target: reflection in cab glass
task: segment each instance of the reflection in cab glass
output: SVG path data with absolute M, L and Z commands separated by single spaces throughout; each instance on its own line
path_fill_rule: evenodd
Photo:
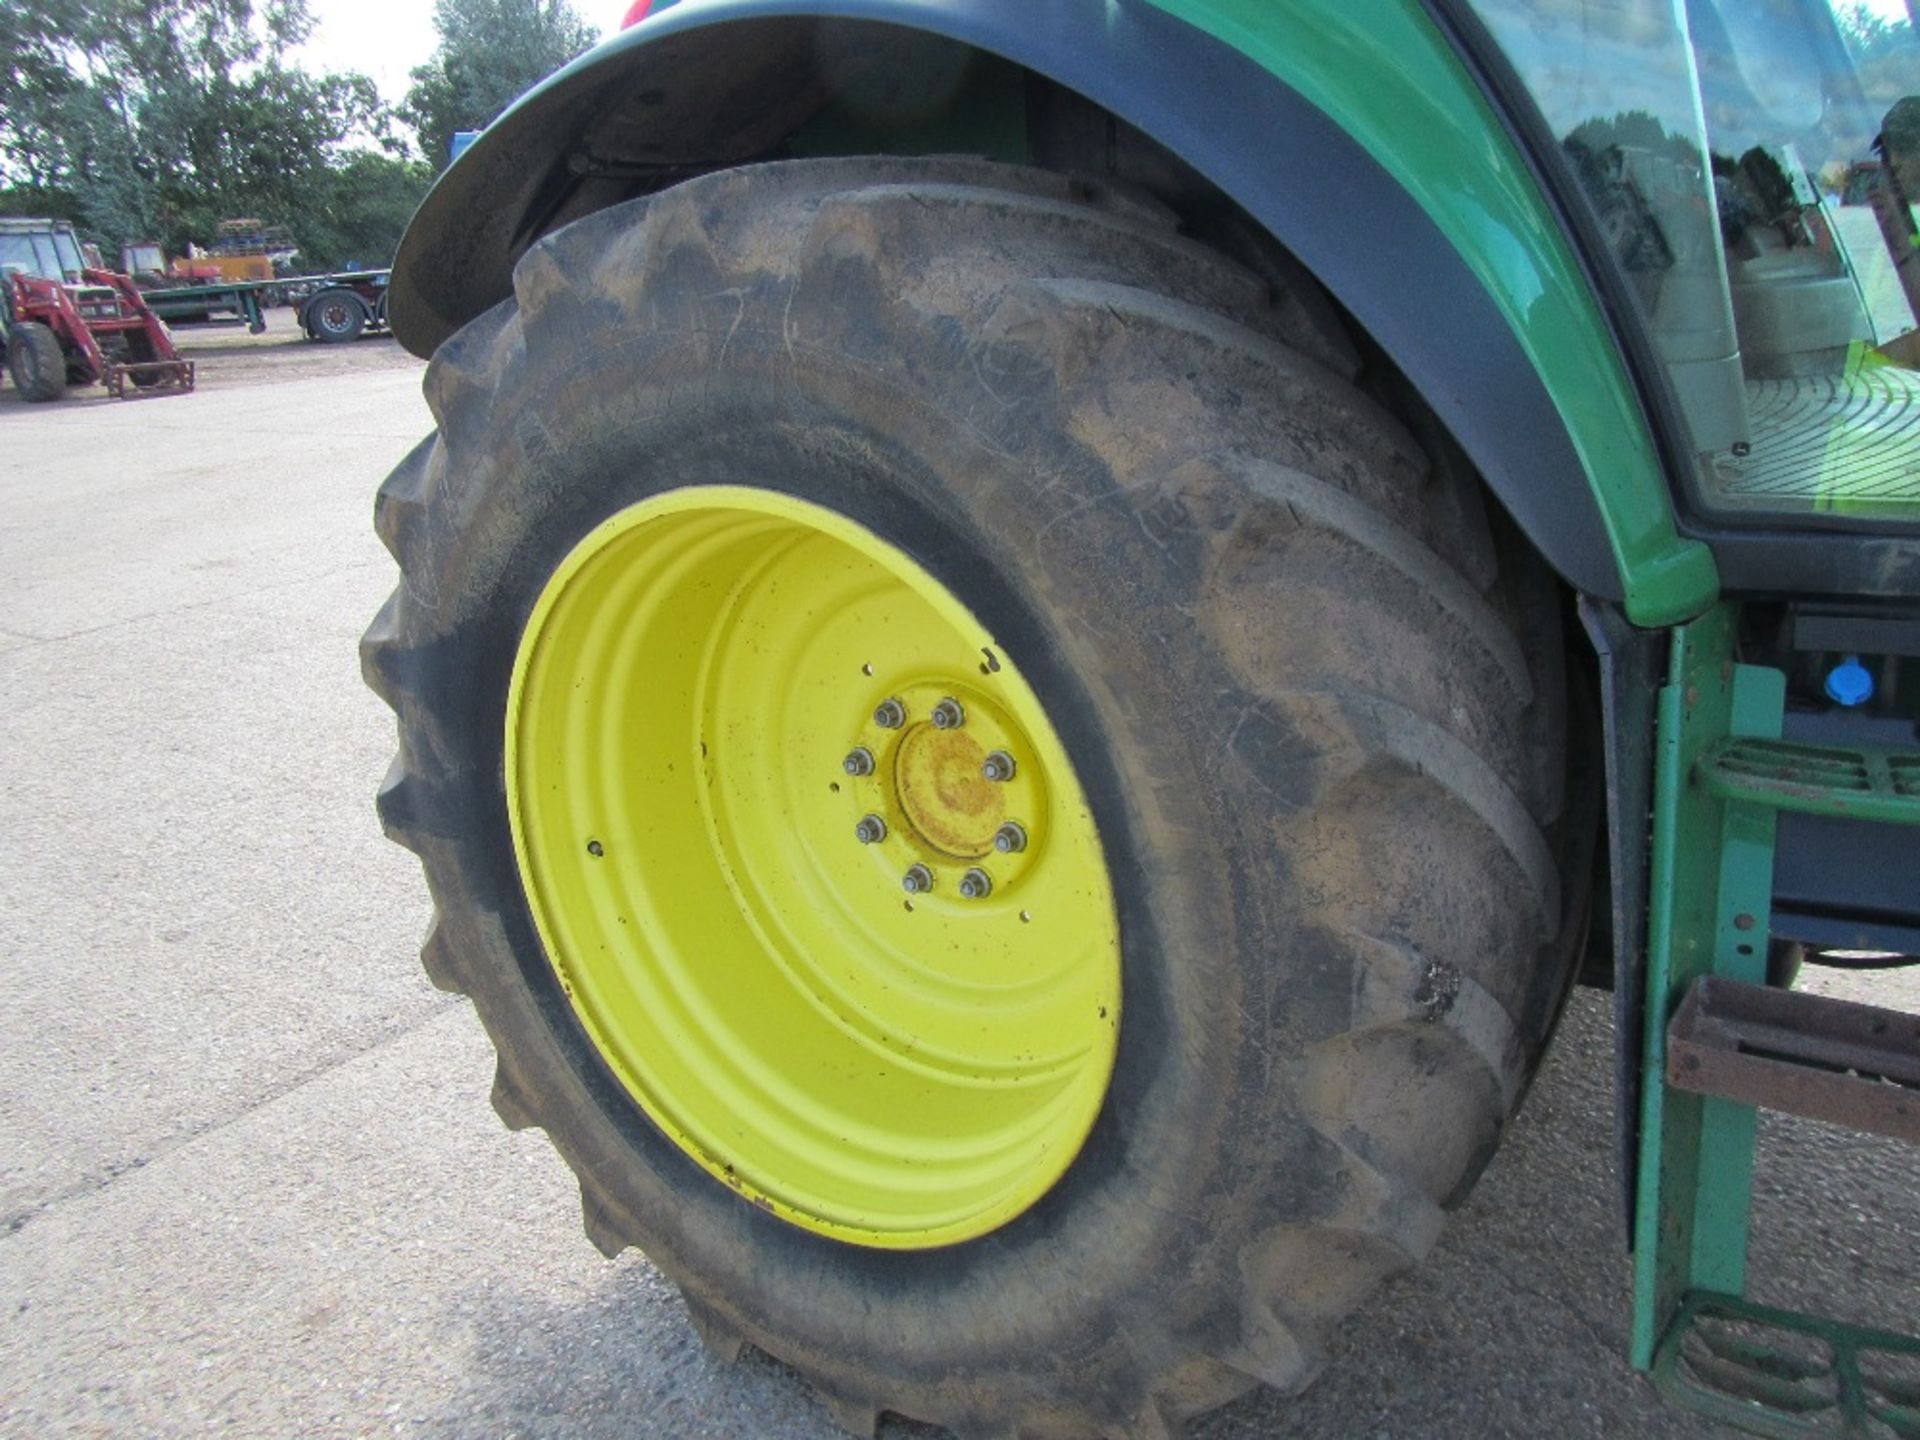
M 1920 196 L 1920 43 L 1912 0 L 1481 0 L 1477 6 L 1563 144 L 1640 303 L 1701 452 L 1700 499 L 1713 508 L 1920 521 L 1920 242 L 1911 202 Z

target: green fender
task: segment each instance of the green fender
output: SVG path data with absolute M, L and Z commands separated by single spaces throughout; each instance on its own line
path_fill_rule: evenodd
M 826 114 L 862 64 L 915 33 L 962 56 L 996 56 L 1085 96 L 1166 147 L 1250 212 L 1317 275 L 1407 374 L 1542 553 L 1576 589 L 1619 603 L 1640 626 L 1672 625 L 1709 607 L 1720 583 L 1711 551 L 1676 530 L 1671 482 L 1645 398 L 1662 377 L 1631 365 L 1587 268 L 1558 207 L 1458 43 L 1419 0 L 1380 0 L 1362 7 L 1329 0 L 683 0 L 600 46 L 523 97 L 451 166 L 421 207 L 396 257 L 391 306 L 395 335 L 424 357 L 467 320 L 510 294 L 512 265 L 529 244 L 554 226 L 700 171 L 789 153 L 794 136 Z M 1021 90 L 956 87 L 953 103 L 993 108 L 945 131 L 849 138 L 865 148 L 955 148 L 954 134 L 1004 134 Z

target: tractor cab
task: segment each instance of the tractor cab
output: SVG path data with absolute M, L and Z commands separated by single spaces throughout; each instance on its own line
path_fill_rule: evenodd
M 167 283 L 168 263 L 162 246 L 157 241 L 143 240 L 128 243 L 121 248 L 121 271 L 133 277 L 144 288 L 159 288 Z
M 68 222 L 34 219 L 0 218 L 0 270 L 10 275 L 16 273 L 66 283 L 80 283 L 86 266 L 80 245 L 72 226 Z

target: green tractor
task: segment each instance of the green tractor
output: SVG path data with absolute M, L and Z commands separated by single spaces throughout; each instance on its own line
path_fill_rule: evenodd
M 520 100 L 447 171 L 416 216 L 392 272 L 392 328 L 422 358 L 436 429 L 383 484 L 375 514 L 402 581 L 364 639 L 365 675 L 399 715 L 399 756 L 379 799 L 387 832 L 422 858 L 437 912 L 423 955 L 436 984 L 470 995 L 499 1052 L 493 1104 L 511 1127 L 542 1126 L 579 1176 L 587 1233 L 608 1254 L 636 1245 L 680 1287 L 698 1330 L 723 1355 L 756 1345 L 800 1370 L 856 1433 L 891 1411 L 975 1440 L 1161 1436 L 1256 1385 L 1304 1388 L 1342 1318 L 1425 1254 L 1496 1148 L 1577 978 L 1612 986 L 1636 1307 L 1632 1360 L 1681 1402 L 1771 1433 L 1920 1436 L 1920 1345 L 1744 1298 L 1756 1106 L 1920 1139 L 1920 1020 L 1795 989 L 1803 963 L 1899 966 L 1920 954 L 1920 269 L 1910 197 L 1920 183 L 1920 47 L 1908 8 L 1797 0 L 686 0 L 651 13 Z

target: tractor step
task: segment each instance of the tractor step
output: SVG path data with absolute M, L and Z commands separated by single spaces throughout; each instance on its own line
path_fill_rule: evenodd
M 1666 1080 L 1675 1089 L 1793 1114 L 1920 1144 L 1920 1016 L 1708 975 L 1694 981 L 1673 1018 L 1668 1033 Z
M 194 361 L 170 360 L 108 364 L 102 378 L 107 391 L 118 398 L 129 398 L 129 383 L 134 397 L 164 393 L 193 391 L 196 382 Z M 142 383 L 145 376 L 155 377 Z
M 1633 1359 L 1674 1402 L 1757 1434 L 1920 1440 L 1920 1340 L 1747 1302 L 1748 1238 L 1760 1106 L 1920 1142 L 1920 1017 L 1768 987 L 1778 816 L 1788 810 L 1885 826 L 1884 845 L 1911 845 L 1920 819 L 1920 754 L 1911 749 L 1785 742 L 1786 674 L 1737 660 L 1737 611 L 1726 605 L 1675 631 L 1666 686 L 1659 692 L 1648 954 L 1640 1044 L 1640 1147 L 1636 1162 Z
M 1669 1397 L 1720 1422 L 1785 1440 L 1824 1435 L 1854 1440 L 1920 1440 L 1920 1340 L 1761 1305 L 1718 1294 L 1696 1291 L 1686 1296 L 1653 1362 L 1656 1382 Z
M 1713 746 L 1700 760 L 1698 775 L 1707 792 L 1724 801 L 1768 806 L 1773 809 L 1898 824 L 1920 823 L 1920 752 L 1807 744 L 1766 738 L 1732 737 Z

